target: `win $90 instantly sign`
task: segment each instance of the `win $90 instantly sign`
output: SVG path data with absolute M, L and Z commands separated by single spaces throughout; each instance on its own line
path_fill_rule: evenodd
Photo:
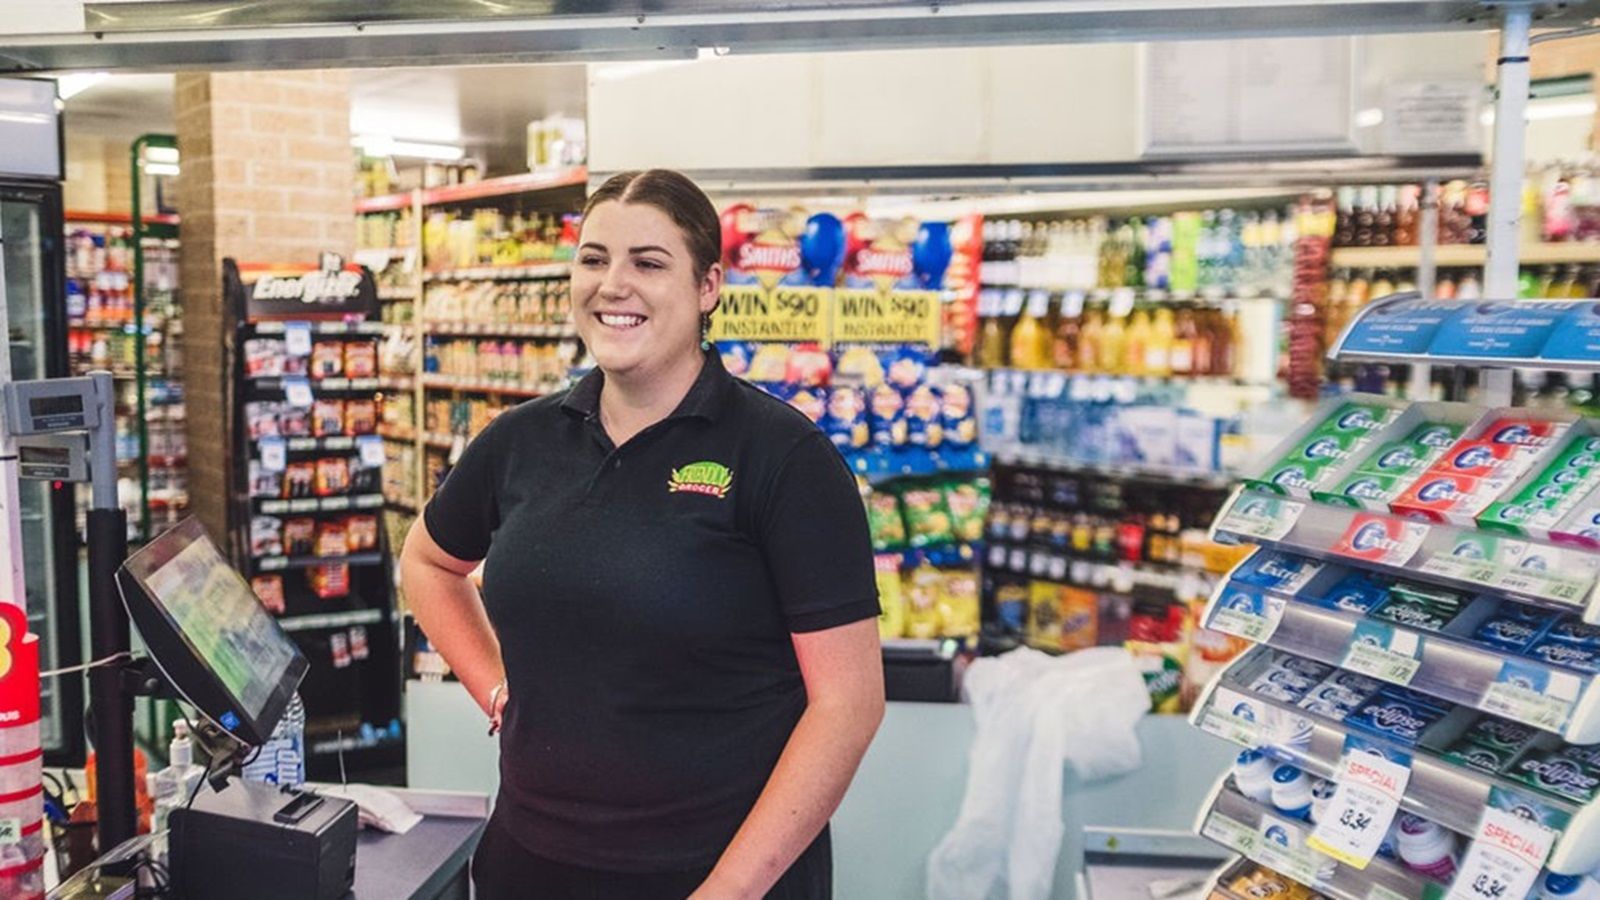
M 830 289 L 801 286 L 777 286 L 770 289 L 758 284 L 725 286 L 722 291 L 720 304 L 714 316 L 708 338 L 713 341 L 807 342 L 826 343 L 829 338 Z

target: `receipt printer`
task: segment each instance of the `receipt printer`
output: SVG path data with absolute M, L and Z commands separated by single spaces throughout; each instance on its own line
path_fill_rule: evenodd
M 280 900 L 291 897 L 306 900 L 337 900 L 352 890 L 355 875 L 358 807 L 347 800 L 294 791 L 232 778 L 218 791 L 204 784 L 190 808 L 170 813 L 169 860 L 175 895 L 182 900 Z

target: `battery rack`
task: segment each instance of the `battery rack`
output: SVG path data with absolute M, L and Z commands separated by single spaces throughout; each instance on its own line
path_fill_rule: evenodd
M 255 592 L 312 663 L 300 692 L 306 705 L 306 770 L 312 779 L 335 779 L 342 768 L 381 781 L 404 764 L 404 733 L 401 721 L 399 642 L 390 600 L 391 550 L 383 525 L 381 402 L 376 360 L 384 326 L 375 320 L 376 293 L 370 273 L 358 267 L 306 271 L 306 267 L 236 266 L 229 260 L 226 280 L 238 315 L 233 367 L 235 439 L 235 553 Z
M 1256 546 L 1215 590 L 1204 612 L 1204 625 L 1257 643 L 1210 682 L 1190 716 L 1196 727 L 1316 778 L 1317 806 L 1285 809 L 1269 791 L 1242 789 L 1239 768 L 1221 777 L 1196 821 L 1196 831 L 1246 857 L 1232 874 L 1242 890 L 1252 863 L 1333 898 L 1510 896 L 1530 878 L 1587 875 L 1600 861 L 1600 642 L 1600 420 L 1544 410 L 1423 402 L 1355 394 L 1329 398 L 1237 485 L 1212 526 L 1214 540 Z M 1329 355 L 1332 361 L 1600 372 L 1600 308 L 1593 303 L 1428 301 L 1412 293 L 1372 303 L 1351 322 Z M 1372 829 L 1409 814 L 1456 835 L 1450 865 L 1418 871 L 1399 854 L 1351 850 L 1331 837 L 1363 826 L 1323 820 L 1350 814 L 1363 761 L 1380 757 L 1402 774 L 1399 790 Z M 1516 863 L 1512 843 L 1531 847 Z

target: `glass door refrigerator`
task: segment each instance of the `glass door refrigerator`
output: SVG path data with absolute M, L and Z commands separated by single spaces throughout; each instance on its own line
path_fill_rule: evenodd
M 14 380 L 60 377 L 69 375 L 64 290 L 65 267 L 62 198 L 62 149 L 54 80 L 0 79 L 0 236 L 4 266 L 4 300 L 8 314 L 11 374 Z M 31 630 L 41 638 L 40 665 L 43 671 L 75 665 L 81 660 L 83 636 L 80 627 L 79 556 L 75 520 L 73 484 L 26 480 L 20 484 L 20 512 L 25 568 L 26 603 Z M 82 766 L 85 750 L 83 722 L 84 683 L 81 675 L 43 680 L 41 730 L 47 765 Z

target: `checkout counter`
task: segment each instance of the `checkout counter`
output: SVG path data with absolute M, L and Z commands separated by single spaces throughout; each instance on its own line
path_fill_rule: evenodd
M 113 771 L 115 753 L 102 755 L 97 780 L 102 844 L 116 847 L 50 893 L 51 898 L 171 897 L 175 900 L 344 900 L 469 900 L 469 861 L 489 815 L 486 793 L 387 790 L 358 785 L 280 786 L 242 780 L 237 773 L 251 752 L 268 741 L 292 700 L 308 663 L 194 518 L 160 535 L 126 560 L 116 573 L 118 592 L 150 655 L 131 681 L 158 680 L 202 714 L 196 738 L 209 757 L 203 776 L 197 771 L 186 802 L 170 809 L 165 833 L 107 840 L 106 822 L 133 822 L 130 772 Z M 358 821 L 379 823 L 386 830 L 358 829 Z M 129 790 L 124 804 L 118 802 L 117 786 Z

